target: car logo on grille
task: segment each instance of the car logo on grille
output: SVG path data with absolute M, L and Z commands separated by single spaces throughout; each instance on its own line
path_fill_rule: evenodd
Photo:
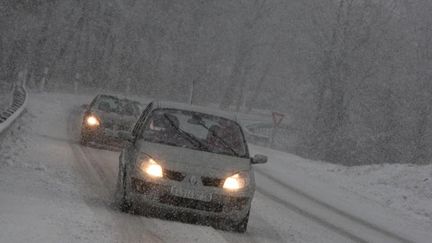
M 191 176 L 189 179 L 189 182 L 193 185 L 197 185 L 198 181 L 196 177 L 195 176 Z

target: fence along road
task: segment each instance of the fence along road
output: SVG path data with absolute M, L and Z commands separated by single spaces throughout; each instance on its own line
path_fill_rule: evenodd
M 13 90 L 12 97 L 12 101 L 9 107 L 2 111 L 0 111 L 0 134 L 8 128 L 22 113 L 26 107 L 28 100 L 28 95 L 27 91 L 25 87 L 25 82 L 19 82 L 19 84 L 15 84 Z

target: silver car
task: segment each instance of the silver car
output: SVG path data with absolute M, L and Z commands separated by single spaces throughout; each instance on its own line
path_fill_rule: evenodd
M 131 131 L 141 113 L 140 105 L 138 102 L 124 98 L 122 99 L 116 96 L 110 95 L 102 94 L 96 96 L 90 104 L 86 108 L 83 115 L 81 130 L 81 145 L 97 145 L 101 146 L 108 145 L 114 147 L 121 147 L 124 145 L 124 141 L 118 137 L 118 131 Z
M 267 157 L 258 154 L 251 159 L 242 129 L 233 115 L 189 105 L 163 102 L 152 102 L 146 108 L 137 122 L 131 134 L 125 133 L 120 134 L 123 138 L 129 140 L 130 144 L 122 151 L 119 161 L 119 171 L 116 196 L 123 211 L 134 209 L 157 212 L 183 213 L 201 216 L 221 222 L 229 229 L 239 232 L 246 232 L 251 204 L 255 190 L 254 172 L 252 164 L 267 163 Z

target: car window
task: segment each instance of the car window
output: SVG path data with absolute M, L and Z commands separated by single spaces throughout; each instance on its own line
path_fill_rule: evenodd
M 136 102 L 129 100 L 125 99 L 120 101 L 119 109 L 119 113 L 122 115 L 131 116 L 138 116 L 140 111 L 137 102 Z
M 96 103 L 94 104 L 97 109 L 106 112 L 118 112 L 119 110 L 119 101 L 117 98 L 110 96 L 100 96 Z
M 171 145 L 184 147 L 194 149 L 205 150 L 209 152 L 239 156 L 240 157 L 248 157 L 247 149 L 241 128 L 236 122 L 216 116 L 183 110 L 171 109 L 156 109 L 151 113 L 149 118 L 146 123 L 142 136 L 144 140 L 152 142 L 165 143 Z

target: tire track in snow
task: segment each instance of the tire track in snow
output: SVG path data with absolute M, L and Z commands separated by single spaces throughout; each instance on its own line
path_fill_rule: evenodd
M 90 199 L 85 194 L 83 196 L 84 201 L 93 212 L 97 215 L 108 213 L 114 221 L 114 225 L 119 231 L 118 242 L 142 242 L 143 240 L 147 242 L 164 242 L 159 236 L 142 228 L 142 223 L 139 217 L 135 217 L 118 212 L 114 212 L 110 206 L 110 195 L 109 191 L 106 187 L 106 177 L 101 169 L 96 169 L 94 165 L 89 159 L 78 143 L 71 142 L 69 145 L 75 157 L 75 168 L 78 173 L 90 188 L 80 188 L 83 190 L 89 190 L 92 194 L 97 196 Z M 69 137 L 73 140 L 76 140 L 75 130 L 76 126 L 74 122 L 80 115 L 78 111 L 74 109 L 69 113 L 69 117 L 67 127 Z M 98 201 L 102 198 L 102 202 Z
M 287 202 L 267 192 L 262 188 L 258 186 L 257 187 L 257 192 L 258 192 L 264 196 L 277 203 L 282 205 L 290 210 L 295 212 L 316 222 L 343 236 L 348 238 L 356 242 L 367 243 L 368 241 L 362 239 L 326 221 L 300 208 L 293 204 Z
M 362 219 L 349 214 L 315 198 L 293 187 L 261 170 L 254 170 L 257 174 L 288 190 L 293 194 L 321 207 L 336 215 L 347 219 L 371 231 L 374 231 L 387 238 L 392 242 L 412 242 L 394 233 L 390 232 Z M 296 205 L 270 193 L 269 191 L 257 186 L 257 191 L 263 195 L 280 204 L 324 226 L 348 238 L 357 242 L 370 242 L 360 237 L 355 235 L 342 227 L 335 224 L 326 219 L 307 211 L 300 206 Z

